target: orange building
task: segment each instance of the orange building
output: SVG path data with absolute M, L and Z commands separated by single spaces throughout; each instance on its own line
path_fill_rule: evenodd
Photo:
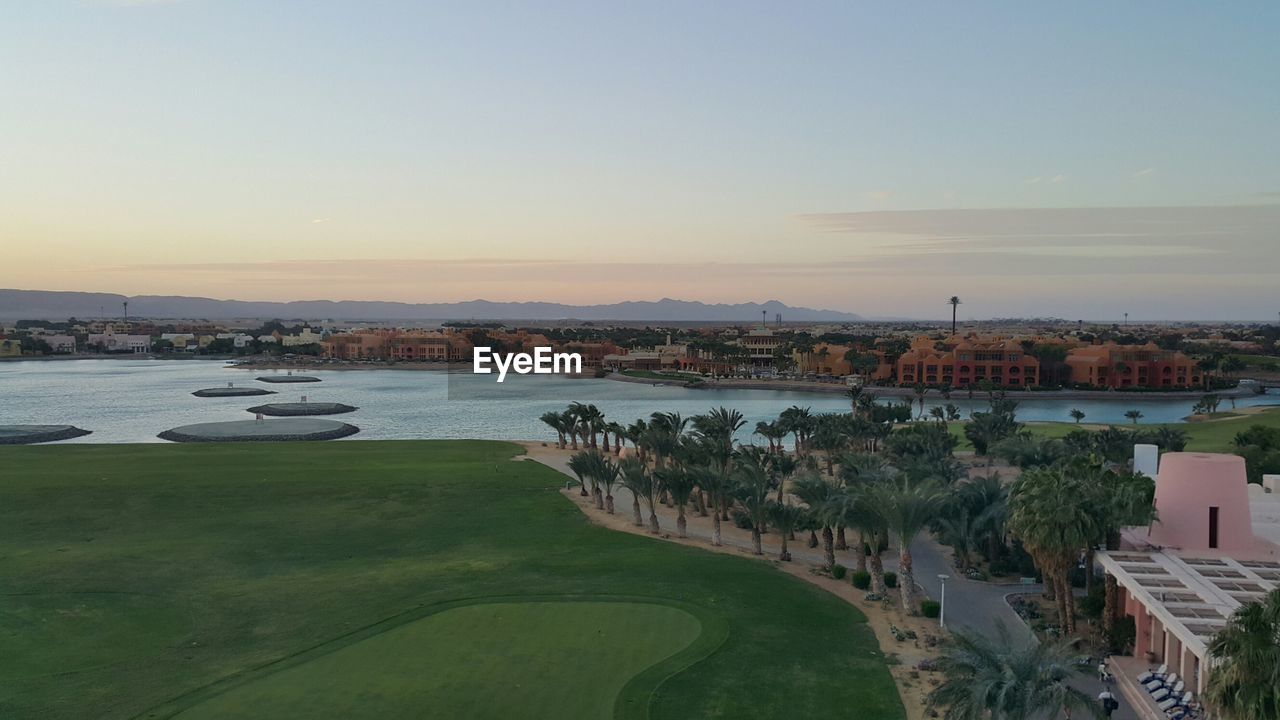
M 971 336 L 939 342 L 923 336 L 915 339 L 910 347 L 896 362 L 896 377 L 900 385 L 950 385 L 954 387 L 966 387 L 988 381 L 997 386 L 1021 387 L 1039 385 L 1040 364 L 1036 358 L 1027 354 L 1018 340 L 995 336 L 987 337 Z
M 867 373 L 863 371 L 856 371 L 846 357 L 855 348 L 849 345 L 818 343 L 808 352 L 797 352 L 793 354 L 797 370 L 803 373 L 813 373 L 817 375 L 847 376 L 861 373 L 866 381 L 889 380 L 893 376 L 894 366 L 885 361 L 883 351 L 858 349 L 858 355 L 875 356 L 879 361 L 875 369 Z
M 1121 345 L 1110 343 L 1088 346 L 1071 350 L 1065 360 L 1070 369 L 1070 380 L 1074 384 L 1112 388 L 1141 387 L 1162 388 L 1181 388 L 1199 386 L 1202 381 L 1201 369 L 1194 360 L 1179 352 L 1165 350 L 1153 343 L 1142 345 Z

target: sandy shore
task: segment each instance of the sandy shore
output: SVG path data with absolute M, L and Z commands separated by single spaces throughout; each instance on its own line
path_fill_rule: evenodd
M 595 507 L 592 497 L 582 497 L 578 487 L 561 489 L 561 494 L 576 505 L 591 522 L 613 530 L 651 537 L 709 551 L 756 559 L 838 596 L 862 612 L 885 654 L 892 660 L 889 669 L 898 687 L 908 720 L 922 720 L 927 717 L 926 695 L 942 679 L 937 673 L 916 671 L 915 667 L 921 660 L 936 657 L 939 650 L 927 646 L 926 637 L 944 635 L 936 620 L 905 616 L 894 603 L 869 602 L 864 599 L 865 591 L 854 588 L 848 579 L 839 581 L 817 572 L 821 564 L 821 548 L 808 549 L 805 534 L 797 533 L 798 540 L 788 542 L 794 559 L 790 562 L 778 562 L 778 537 L 776 533 L 767 533 L 762 542 L 765 555 L 756 556 L 751 553 L 750 533 L 727 522 L 722 523 L 723 546 L 712 546 L 708 540 L 712 531 L 712 520 L 687 512 L 689 538 L 678 538 L 675 533 L 676 521 L 674 509 L 659 506 L 656 511 L 662 531 L 658 536 L 651 535 L 645 527 L 636 527 L 632 522 L 631 497 L 623 487 L 614 490 L 616 513 L 609 515 Z M 520 442 L 528 454 L 517 459 L 538 462 L 558 471 L 573 479 L 565 464 L 573 452 L 538 442 Z M 890 625 L 915 632 L 918 639 L 899 642 L 891 634 Z M 838 552 L 838 561 L 845 565 L 848 559 Z M 891 599 L 896 603 L 898 597 L 896 591 L 891 591 Z

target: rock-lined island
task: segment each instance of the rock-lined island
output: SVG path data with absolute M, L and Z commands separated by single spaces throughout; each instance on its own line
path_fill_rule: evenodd
M 71 425 L 0 425 L 0 445 L 16 445 L 52 442 L 77 438 L 91 434 L 91 432 Z
M 266 416 L 287 417 L 327 415 L 347 413 L 357 411 L 357 407 L 339 403 L 317 402 L 298 402 L 296 403 L 273 403 L 247 408 L 248 412 L 261 414 Z
M 162 432 L 156 437 L 174 442 L 264 442 L 332 440 L 359 433 L 359 427 L 338 421 L 314 418 L 285 418 L 272 420 L 251 420 L 205 423 L 187 425 Z

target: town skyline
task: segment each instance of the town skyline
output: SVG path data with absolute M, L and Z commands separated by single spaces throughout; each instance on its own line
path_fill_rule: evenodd
M 0 85 L 20 111 L 0 116 L 0 236 L 6 249 L 0 287 L 281 301 L 317 297 L 400 302 L 533 301 L 593 304 L 671 297 L 713 303 L 767 298 L 879 317 L 941 317 L 938 296 L 961 295 L 972 318 L 1020 315 L 1170 319 L 1270 319 L 1280 273 L 1280 147 L 1272 139 L 1280 108 L 1268 87 L 1280 53 L 1272 39 L 1280 9 L 1268 3 L 1242 5 L 1230 15 L 1190 3 L 1164 3 L 1158 12 L 1103 3 L 1018 8 L 992 3 L 888 8 L 817 2 L 798 9 L 757 2 L 724 8 L 659 3 L 627 8 L 552 3 L 536 7 L 375 2 L 355 6 L 196 0 L 25 3 L 11 10 L 0 36 L 11 62 L 0 64 Z

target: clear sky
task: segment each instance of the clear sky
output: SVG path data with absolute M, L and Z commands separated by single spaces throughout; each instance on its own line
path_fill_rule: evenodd
M 942 318 L 950 294 L 963 297 L 962 316 L 1053 315 L 1068 318 L 1272 319 L 1280 303 L 1280 2 L 873 3 L 869 2 L 427 2 L 235 0 L 11 0 L 0 18 L 0 287 L 196 295 L 236 299 L 539 300 L 584 303 L 667 297 L 722 302 L 772 299 L 866 314 Z

